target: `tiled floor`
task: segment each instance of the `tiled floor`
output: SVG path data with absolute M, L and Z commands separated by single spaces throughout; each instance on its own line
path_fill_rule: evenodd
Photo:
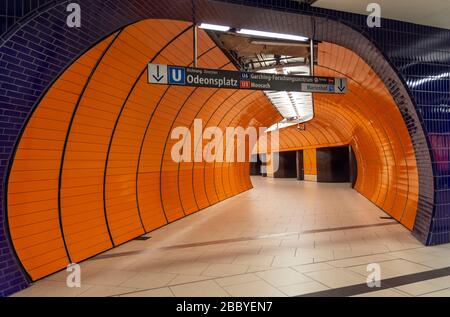
M 424 247 L 403 227 L 390 219 L 382 219 L 386 214 L 351 188 L 346 184 L 322 184 L 297 181 L 293 179 L 277 179 L 253 177 L 255 189 L 251 190 L 150 233 L 151 239 L 129 242 L 82 263 L 82 288 L 68 288 L 65 282 L 68 272 L 62 271 L 39 281 L 14 296 L 260 296 L 295 296 L 366 283 L 368 263 L 380 263 L 382 278 L 390 278 L 443 268 L 450 266 L 450 245 Z M 445 276 L 388 289 L 363 291 L 357 296 L 450 296 L 450 277 Z

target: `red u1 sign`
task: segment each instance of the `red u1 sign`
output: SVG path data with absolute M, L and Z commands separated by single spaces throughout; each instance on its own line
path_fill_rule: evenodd
M 243 89 L 247 89 L 251 88 L 251 82 L 248 80 L 241 80 L 240 83 L 240 88 Z

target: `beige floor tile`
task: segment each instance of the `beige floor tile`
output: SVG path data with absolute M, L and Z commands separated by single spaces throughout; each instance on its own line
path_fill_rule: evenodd
M 395 259 L 395 257 L 390 255 L 391 254 L 379 254 L 375 255 L 365 256 L 345 259 L 327 262 L 328 264 L 333 266 L 336 267 L 347 267 L 356 266 L 364 264 L 375 263 L 387 261 Z
M 140 260 L 132 263 L 125 267 L 124 270 L 138 272 L 161 272 L 174 262 L 173 260 L 169 261 L 165 259 L 155 259 L 143 258 Z
M 362 276 L 351 271 L 350 270 L 338 268 L 339 269 L 335 269 L 305 273 L 303 273 L 307 276 L 331 288 L 336 288 L 348 286 L 357 284 L 366 283 L 366 277 Z
M 450 288 L 448 289 L 442 290 L 421 295 L 421 297 L 450 297 Z
M 133 272 L 120 270 L 105 270 L 103 271 L 98 271 L 87 276 L 86 278 L 82 279 L 82 283 L 93 285 L 112 286 L 118 286 L 127 280 L 131 278 L 137 274 L 137 272 Z
M 190 275 L 201 275 L 203 271 L 205 271 L 210 264 L 208 263 L 198 262 L 190 263 L 192 262 L 187 262 L 181 261 L 183 262 L 173 262 L 166 267 L 163 271 L 164 272 L 170 273 L 174 273 Z
M 173 293 L 176 297 L 227 297 L 230 295 L 220 286 L 214 281 L 209 280 L 207 281 L 203 281 L 190 283 L 181 285 L 171 286 L 170 288 Z
M 449 276 L 439 278 L 427 280 L 415 283 L 403 285 L 395 288 L 412 296 L 417 296 L 450 288 L 450 276 Z
M 354 296 L 355 297 L 406 297 L 406 295 L 399 292 L 394 289 L 384 289 L 386 290 L 382 290 L 365 293 Z
M 135 255 L 125 255 L 123 256 L 117 256 L 105 258 L 96 257 L 83 262 L 80 264 L 82 271 L 87 269 L 108 270 L 122 270 L 139 260 L 139 256 Z M 104 253 L 102 256 L 106 256 Z
M 221 264 L 217 263 L 219 264 L 212 264 L 208 266 L 206 270 L 202 273 L 203 276 L 218 277 L 240 274 L 246 273 L 248 269 L 248 265 L 232 264 Z
M 255 281 L 241 284 L 226 286 L 224 288 L 231 296 L 236 297 L 283 297 L 287 296 L 276 288 L 266 282 L 262 281 Z
M 244 254 L 246 255 L 238 255 L 232 263 L 245 265 L 264 266 L 270 266 L 273 260 L 274 256 L 266 255 L 257 255 L 259 254 L 250 255 Z
M 279 287 L 279 290 L 288 295 L 289 296 L 296 296 L 303 295 L 316 292 L 324 291 L 328 289 L 330 289 L 329 288 L 322 284 L 318 282 L 314 281 L 310 281 L 308 282 L 294 284 L 286 286 Z
M 318 262 L 329 261 L 334 260 L 334 256 L 333 249 L 328 248 L 322 249 L 324 248 L 316 248 L 312 250 L 311 249 L 305 250 L 297 250 L 296 256 L 298 257 L 309 258 L 313 258 L 314 262 Z
M 259 253 L 261 255 L 269 255 L 273 256 L 278 255 L 291 256 L 295 256 L 296 250 L 296 248 L 282 247 L 278 247 L 280 246 L 276 247 L 262 247 Z
M 183 284 L 187 283 L 194 282 L 211 279 L 211 277 L 206 276 L 192 275 L 178 274 L 174 279 L 170 281 L 168 285 L 174 285 Z
M 281 269 L 276 269 L 255 273 L 258 276 L 270 284 L 276 287 L 284 286 L 288 285 L 301 283 L 311 281 L 311 279 L 300 273 L 290 268 L 279 268 Z
M 380 265 L 381 273 L 381 278 L 383 279 L 422 272 L 426 271 L 431 270 L 431 268 L 418 264 L 414 263 L 401 259 L 392 260 L 379 262 L 377 263 Z M 367 265 L 362 265 L 358 266 L 350 267 L 349 269 L 354 272 L 358 273 L 362 275 L 367 276 Z
M 298 248 L 299 250 L 310 249 L 314 249 L 314 241 L 306 240 L 302 238 L 298 239 L 283 239 L 283 240 L 280 245 L 282 247 L 287 247 Z
M 237 255 L 237 254 L 232 252 L 214 251 L 206 251 L 196 259 L 198 260 L 196 261 L 207 263 L 223 263 L 228 264 L 233 262 Z
M 263 271 L 272 269 L 274 267 L 268 266 L 249 266 L 247 272 L 247 273 L 251 273 Z
M 301 273 L 305 273 L 318 271 L 327 270 L 333 269 L 334 267 L 327 263 L 323 262 L 321 263 L 317 263 L 301 265 L 296 266 L 292 267 L 295 270 Z
M 151 239 L 144 241 L 131 241 L 81 263 L 83 291 L 88 291 L 91 286 L 93 295 L 108 289 L 154 285 L 172 285 L 181 293 L 185 289 L 192 291 L 187 284 L 204 283 L 212 289 L 211 293 L 223 294 L 224 290 L 215 281 L 228 287 L 246 283 L 270 285 L 251 272 L 258 272 L 274 283 L 284 283 L 286 272 L 296 272 L 291 274 L 314 274 L 314 279 L 327 281 L 331 287 L 365 282 L 367 263 L 377 262 L 381 265 L 384 278 L 414 273 L 429 269 L 450 266 L 450 246 L 423 247 L 403 226 L 397 225 L 328 231 L 315 233 L 305 231 L 335 227 L 365 225 L 386 222 L 378 217 L 387 215 L 346 184 L 323 184 L 308 182 L 300 182 L 294 179 L 276 179 L 253 177 L 254 189 L 241 194 L 150 233 Z M 18 294 L 39 294 L 77 296 L 81 291 L 59 287 L 66 279 L 66 272 L 60 272 L 44 279 L 28 289 Z M 307 289 L 321 288 L 318 282 L 295 283 L 298 294 Z M 148 296 L 161 294 L 169 296 L 167 288 L 148 290 Z M 179 245 L 211 241 L 211 244 L 185 247 Z M 280 276 L 266 277 L 274 273 L 261 272 L 278 269 Z M 222 279 L 215 276 L 233 274 Z M 49 285 L 41 282 L 61 283 Z M 284 293 L 289 293 L 290 285 Z M 335 197 L 327 200 L 322 197 Z M 350 270 L 339 270 L 346 267 Z
M 132 292 L 125 294 L 119 296 L 121 297 L 174 297 L 173 293 L 172 292 L 168 287 L 163 287 L 165 288 L 161 288 L 150 290 L 138 291 Z
M 249 241 L 248 244 L 250 246 L 260 246 L 264 247 L 271 246 L 278 246 L 280 245 L 282 240 L 280 239 L 272 239 L 268 238 L 270 239 L 258 239 Z
M 298 256 L 275 256 L 272 265 L 274 267 L 280 267 L 293 266 L 305 264 L 310 264 L 314 262 L 314 258 L 310 257 Z
M 441 268 L 450 267 L 450 258 L 442 257 L 444 258 L 435 258 L 421 262 L 423 265 L 437 269 Z
M 412 262 L 419 263 L 426 261 L 433 261 L 439 258 L 425 252 L 421 249 L 415 249 L 413 250 L 404 250 L 395 252 L 391 252 L 390 255 L 396 258 L 407 260 Z
M 242 245 L 240 246 L 230 246 L 226 248 L 224 252 L 229 254 L 231 253 L 237 255 L 253 255 L 259 254 L 260 250 L 261 250 L 262 246 L 258 245 Z
M 12 295 L 12 297 L 72 297 L 77 296 L 94 286 L 82 282 L 80 289 L 76 287 L 72 288 L 67 287 L 66 282 L 46 281 L 42 280 L 35 283 L 29 287 L 17 293 Z
M 218 284 L 224 287 L 225 286 L 240 284 L 257 281 L 261 281 L 261 280 L 256 274 L 252 273 L 246 273 L 248 274 L 243 274 L 239 275 L 226 277 L 223 278 L 219 278 L 215 280 Z
M 176 261 L 180 261 L 193 262 L 197 261 L 199 257 L 203 254 L 203 251 L 199 248 L 189 248 L 185 249 L 178 249 L 174 250 L 166 251 L 162 253 L 162 260 L 167 261 L 165 262 Z
M 121 294 L 132 292 L 136 291 L 138 289 L 134 288 L 125 287 L 107 286 L 103 286 L 95 285 L 79 295 L 81 297 L 100 297 L 117 296 Z
M 337 249 L 333 249 L 334 255 L 334 259 L 338 260 L 339 259 L 345 259 L 355 257 L 366 256 L 372 254 L 372 251 L 369 249 L 348 250 Z
M 71 272 L 67 272 L 66 270 L 63 270 L 58 272 L 44 278 L 43 280 L 46 281 L 62 282 L 66 283 L 67 278 Z M 88 276 L 100 271 L 100 269 L 95 268 L 81 267 L 81 279 L 82 281 Z
M 177 275 L 172 273 L 140 272 L 119 285 L 122 287 L 138 288 L 143 289 L 156 288 L 168 285 Z

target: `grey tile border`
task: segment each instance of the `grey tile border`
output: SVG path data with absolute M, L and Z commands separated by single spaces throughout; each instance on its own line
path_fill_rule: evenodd
M 237 238 L 218 240 L 207 241 L 203 242 L 193 243 L 175 245 L 164 247 L 160 247 L 156 249 L 163 250 L 168 250 L 188 248 L 230 243 L 256 240 L 267 239 L 277 237 L 284 237 L 293 235 L 306 234 L 329 232 L 336 231 L 347 230 L 360 229 L 364 228 L 384 226 L 393 225 L 401 225 L 397 222 L 394 221 L 390 222 L 385 222 L 373 224 L 351 226 L 335 227 L 321 229 L 303 230 L 303 231 L 264 235 L 258 236 L 253 236 Z M 94 257 L 89 260 L 95 260 L 118 257 L 125 256 L 136 255 L 142 253 L 145 249 L 140 250 L 121 252 L 109 254 L 102 254 Z M 139 237 L 132 240 L 147 240 L 150 238 L 143 238 Z
M 254 240 L 265 239 L 277 237 L 283 237 L 292 235 L 305 234 L 319 233 L 336 231 L 358 229 L 367 228 L 371 227 L 375 227 L 399 224 L 397 221 L 393 221 L 391 222 L 387 222 L 372 224 L 351 226 L 335 227 L 321 229 L 301 230 L 303 231 L 285 233 L 279 234 L 272 234 L 260 236 L 245 237 L 220 240 L 216 240 L 196 243 L 182 244 L 165 247 L 159 248 L 166 250 L 173 249 L 177 249 L 210 245 L 237 242 L 247 241 Z
M 405 275 L 391 278 L 385 279 L 381 281 L 381 287 L 376 287 L 372 288 L 368 287 L 366 283 L 359 284 L 338 288 L 296 296 L 294 297 L 345 297 L 359 295 L 397 287 L 405 285 L 424 281 L 442 277 L 449 276 L 450 274 L 450 267 L 446 267 L 444 268 L 438 269 L 422 272 Z

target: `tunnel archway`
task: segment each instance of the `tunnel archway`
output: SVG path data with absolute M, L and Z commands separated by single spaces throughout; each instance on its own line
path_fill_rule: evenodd
M 191 17 L 189 13 L 191 1 L 180 1 L 171 9 L 156 6 L 153 1 L 136 2 L 136 7 L 120 8 L 120 2 L 117 8 L 104 8 L 100 1 L 89 1 L 90 10 L 85 15 L 87 24 L 85 29 L 64 30 L 60 18 L 52 19 L 64 12 L 64 4 L 50 5 L 42 13 L 5 35 L 2 48 L 4 52 L 22 39 L 26 33 L 38 26 L 48 30 L 52 35 L 63 34 L 61 42 L 55 44 L 61 51 L 44 51 L 40 53 L 51 63 L 51 67 L 42 64 L 39 84 L 35 84 L 33 96 L 24 98 L 23 114 L 18 121 L 19 127 L 11 138 L 16 155 L 18 142 L 26 139 L 25 124 L 32 122 L 30 114 L 35 108 L 38 114 L 39 96 L 51 94 L 49 87 L 57 87 L 59 82 L 64 82 L 64 74 L 76 75 L 73 61 L 83 61 L 79 74 L 84 81 L 92 81 L 95 74 L 88 70 L 93 68 L 102 70 L 98 58 L 113 58 L 105 56 L 106 48 L 111 48 L 122 33 L 123 26 L 151 17 L 189 21 Z M 274 31 L 293 33 L 300 33 L 318 40 L 339 44 L 351 50 L 361 57 L 378 75 L 386 86 L 400 110 L 404 121 L 415 122 L 407 125 L 416 156 L 419 179 L 419 202 L 414 232 L 425 244 L 428 240 L 434 201 L 433 183 L 425 175 L 432 175 L 430 154 L 424 132 L 421 128 L 421 122 L 402 80 L 374 44 L 357 31 L 341 23 L 326 18 L 297 14 L 288 15 L 273 11 L 261 10 L 264 14 L 251 20 L 245 18 L 254 8 L 244 8 L 236 15 L 226 14 L 232 12 L 236 13 L 233 5 L 204 0 L 199 2 L 197 18 L 205 21 L 232 25 L 236 27 L 248 27 L 270 29 Z M 194 164 L 186 175 L 192 174 L 192 179 L 203 180 L 203 192 L 183 192 L 184 186 L 176 186 L 159 193 L 159 202 L 146 197 L 140 197 L 150 210 L 163 210 L 163 215 L 156 223 L 163 224 L 165 220 L 174 219 L 206 206 L 212 202 L 218 201 L 252 186 L 247 179 L 241 177 L 249 169 L 245 164 L 232 166 L 225 164 L 219 164 L 221 171 L 215 174 L 216 166 L 199 167 Z M 74 252 L 74 259 L 79 260 L 93 255 L 114 245 L 120 244 L 133 235 L 148 230 L 154 224 L 146 226 L 142 211 L 137 208 L 130 212 L 135 220 L 139 219 L 140 226 L 129 224 L 121 224 L 116 227 L 109 221 L 118 222 L 124 215 L 119 212 L 108 217 L 105 206 L 121 209 L 111 197 L 95 208 L 98 214 L 92 222 L 98 221 L 106 227 L 99 232 L 92 231 L 91 234 L 98 234 L 98 240 L 92 245 L 85 245 L 75 238 L 70 242 L 59 241 L 54 243 L 55 253 L 42 255 L 43 249 L 36 244 L 35 252 L 28 255 L 26 268 L 29 263 L 33 268 L 32 280 L 64 267 L 68 260 L 68 244 L 72 247 L 79 242 L 80 248 Z M 259 106 L 266 101 L 261 95 L 241 92 L 229 93 L 220 97 L 211 92 L 205 94 L 207 104 L 217 100 L 222 106 L 227 105 L 230 110 L 227 119 L 221 120 L 225 113 L 218 109 L 211 117 L 211 124 L 220 122 L 224 125 L 237 122 L 248 123 L 256 115 L 260 116 L 253 125 L 264 125 L 278 116 L 273 109 L 263 113 L 259 111 Z M 147 193 L 153 193 L 152 177 L 171 183 L 174 170 L 163 176 L 153 174 L 157 168 L 167 165 L 168 170 L 174 167 L 164 159 L 164 153 L 157 166 L 145 165 L 137 167 L 150 177 L 145 178 Z M 67 144 L 71 146 L 68 157 L 69 167 L 76 167 L 77 159 L 82 158 L 82 151 L 76 150 L 77 143 L 92 142 L 89 138 L 69 141 L 74 137 L 66 134 Z M 65 194 L 58 194 L 56 201 L 58 210 L 65 202 L 59 198 L 68 198 L 71 194 L 70 188 L 64 187 L 64 177 L 72 174 L 65 174 L 64 169 L 59 170 L 57 191 Z M 187 96 L 196 96 L 202 94 L 200 90 L 193 92 L 191 88 L 182 88 L 183 92 L 175 92 L 167 95 L 167 99 L 180 97 L 187 104 Z M 178 191 L 180 197 L 184 195 L 185 203 L 174 201 L 167 202 L 171 212 L 166 211 L 160 203 L 164 196 L 169 196 Z M 112 137 L 104 136 L 106 140 L 102 145 L 108 144 L 106 154 L 112 156 L 110 162 L 114 162 L 114 158 L 127 155 L 115 150 L 119 145 L 106 141 Z M 6 173 L 5 184 L 8 190 L 8 196 L 14 193 L 9 186 L 9 181 L 15 172 L 13 164 L 17 158 L 13 155 L 9 165 L 11 174 Z M 139 146 L 139 155 L 151 157 L 155 154 L 145 144 L 149 139 L 145 137 Z M 101 159 L 96 161 L 101 167 L 91 173 L 105 180 L 111 179 L 118 175 L 104 173 L 96 174 L 100 170 L 106 170 Z M 83 126 L 89 122 L 74 118 L 69 119 L 74 133 L 80 133 Z M 113 120 L 110 123 L 116 135 L 127 141 L 127 132 L 120 129 L 120 122 Z M 211 181 L 216 181 L 223 172 L 224 167 L 227 171 L 225 175 L 234 175 L 225 182 L 220 179 L 221 186 L 212 190 Z M 215 63 L 221 59 L 210 58 L 211 67 L 231 67 L 228 60 L 222 60 L 222 64 Z M 177 115 L 178 109 L 173 107 L 172 112 L 157 114 L 155 118 L 165 120 L 165 115 Z M 104 21 L 94 23 L 98 7 L 104 14 Z M 245 110 L 241 112 L 232 106 L 245 99 Z M 202 51 L 206 55 L 218 50 L 211 46 Z M 165 143 L 161 142 L 157 149 L 165 153 Z M 115 237 L 112 231 L 119 231 L 127 226 L 125 231 Z M 181 166 L 175 169 L 180 180 L 185 178 L 180 174 Z M 30 239 L 26 239 L 24 246 L 29 246 L 35 242 Z M 82 105 L 82 100 L 74 100 L 72 95 L 71 103 Z M 32 39 L 28 43 L 45 47 L 46 43 L 34 43 Z M 19 65 L 27 57 L 16 56 Z M 104 74 L 100 71 L 96 76 L 103 77 L 109 75 L 105 69 Z M 108 190 L 103 189 L 99 196 L 107 197 Z M 4 209 L 12 201 L 4 197 Z M 51 199 L 55 198 L 55 191 L 46 193 Z M 119 108 L 115 110 L 126 115 L 126 108 Z M 62 233 L 63 229 L 55 226 L 51 230 Z M 124 166 L 108 164 L 108 168 L 121 168 Z M 87 86 L 70 88 L 85 90 L 89 93 Z M 26 193 L 21 193 L 16 197 L 31 197 Z M 159 91 L 152 97 L 156 98 L 165 92 Z M 85 183 L 80 183 L 79 187 L 88 190 Z M 189 22 L 177 22 L 185 26 L 189 28 Z M 25 217 L 21 225 L 30 225 Z M 132 103 L 135 97 L 130 95 L 127 100 Z M 323 100 L 332 105 L 337 100 Z M 72 200 L 79 201 L 78 195 L 73 195 Z M 88 1 L 80 1 L 82 6 L 87 5 Z M 236 187 L 225 185 L 233 182 Z M 55 262 L 48 259 L 55 255 Z M 88 180 L 92 174 L 83 176 Z M 88 184 L 100 188 L 99 184 Z M 18 251 L 20 262 L 24 262 Z M 22 171 L 27 171 L 27 163 Z M 26 229 L 21 233 L 27 236 Z M 23 137 L 17 138 L 22 131 Z M 12 214 L 9 210 L 8 221 Z M 55 136 L 54 132 L 50 134 L 51 138 Z M 93 151 L 97 147 L 91 144 Z M 98 43 L 99 38 L 106 38 Z M 202 107 L 199 111 L 207 111 Z M 48 160 L 48 156 L 40 159 Z M 133 204 L 128 200 L 125 204 Z M 90 251 L 83 250 L 86 246 Z M 283 21 L 277 24 L 273 21 Z M 114 93 L 124 93 L 119 90 Z M 145 125 L 145 130 L 151 129 Z M 78 228 L 71 233 L 77 233 Z M 130 68 L 135 61 L 131 61 Z M 137 81 L 135 87 L 140 86 Z M 71 207 L 70 203 L 64 207 Z M 202 100 L 204 96 L 198 96 Z M 96 127 L 100 131 L 102 127 Z M 24 182 L 30 181 L 24 178 Z M 77 176 L 75 171 L 72 175 Z M 30 121 L 26 121 L 27 116 Z
M 349 80 L 349 93 L 345 96 L 326 94 L 314 94 L 315 118 L 306 124 L 306 131 L 298 131 L 295 126 L 280 130 L 280 151 L 288 151 L 347 145 L 351 145 L 355 152 L 358 164 L 357 181 L 354 188 L 409 229 L 413 231 L 417 208 L 419 191 L 418 174 L 414 150 L 409 134 L 394 100 L 381 80 L 365 62 L 353 52 L 339 45 L 324 42 L 319 44 L 316 74 L 326 76 L 346 76 Z
M 268 127 L 280 120 L 280 116 L 262 92 L 188 87 L 147 85 L 147 61 L 165 64 L 192 65 L 192 57 L 184 52 L 192 47 L 192 25 L 187 22 L 151 19 L 137 22 L 107 37 L 73 63 L 52 86 L 37 106 L 25 129 L 17 147 L 8 182 L 8 218 L 11 237 L 20 260 L 34 281 L 72 263 L 81 261 L 194 212 L 251 188 L 247 163 L 177 163 L 172 160 L 170 149 L 175 141 L 169 137 L 174 127 L 186 126 L 193 130 L 193 119 L 205 119 L 205 127 L 216 126 Z M 381 81 L 359 57 L 338 45 L 323 43 L 319 47 L 317 74 L 327 76 L 345 76 L 350 78 L 349 94 L 345 96 L 315 95 L 316 116 L 308 130 L 309 146 L 329 145 L 337 135 L 341 143 L 352 143 L 358 155 L 360 169 L 356 189 L 411 230 L 417 207 L 417 182 L 398 193 L 401 181 L 417 180 L 417 170 L 404 170 L 398 160 L 415 162 L 412 144 L 395 103 Z M 199 67 L 235 69 L 229 60 L 204 31 L 199 31 Z M 281 134 L 281 144 L 303 148 L 290 129 Z M 375 107 L 384 108 L 386 117 L 381 120 Z M 395 120 L 395 124 L 386 124 L 387 120 Z M 199 144 L 195 144 L 192 153 L 196 152 Z M 353 70 L 348 65 L 357 65 Z
M 126 27 L 103 40 L 72 64 L 52 86 L 41 101 L 30 119 L 18 145 L 8 181 L 8 217 L 10 232 L 17 254 L 33 280 L 40 278 L 64 267 L 72 262 L 78 262 L 250 188 L 251 184 L 245 174 L 246 162 L 227 165 L 211 163 L 177 163 L 172 160 L 170 149 L 175 140 L 169 138 L 172 128 L 179 126 L 192 127 L 193 119 L 205 118 L 205 126 L 248 125 L 251 119 L 253 126 L 267 126 L 280 117 L 262 92 L 171 86 L 147 85 L 147 64 L 149 60 L 165 64 L 192 65 L 192 57 L 184 53 L 186 48 L 192 48 L 191 23 L 165 20 L 145 20 Z M 207 68 L 235 68 L 205 32 L 199 31 L 199 66 Z

